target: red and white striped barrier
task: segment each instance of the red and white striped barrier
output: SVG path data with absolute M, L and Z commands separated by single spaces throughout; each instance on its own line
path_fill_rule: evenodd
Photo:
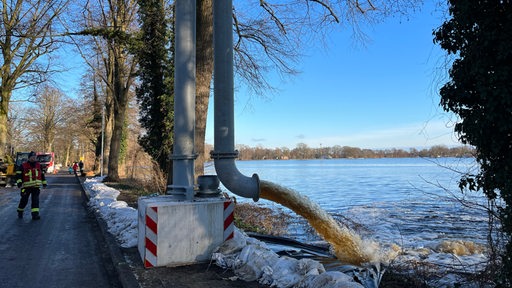
M 146 252 L 144 262 L 144 267 L 149 268 L 154 267 L 157 263 L 157 259 L 158 221 L 158 207 L 150 207 L 147 209 L 147 213 L 145 217 L 146 228 L 145 245 Z
M 224 202 L 224 210 L 223 214 L 224 222 L 224 238 L 223 236 L 224 241 L 228 240 L 234 237 L 234 207 L 235 205 L 233 201 L 229 200 L 228 200 Z
M 164 266 L 177 266 L 209 261 L 214 249 L 234 236 L 234 202 L 229 199 L 198 199 L 191 202 L 172 200 L 166 196 L 139 198 L 139 223 L 138 248 L 145 268 Z

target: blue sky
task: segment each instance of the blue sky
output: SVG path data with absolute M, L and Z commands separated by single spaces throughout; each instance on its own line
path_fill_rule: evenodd
M 432 31 L 443 23 L 444 12 L 434 9 L 433 1 L 428 1 L 422 9 L 406 18 L 394 17 L 364 30 L 370 40 L 363 45 L 353 40 L 350 29 L 331 34 L 326 45 L 320 44 L 303 52 L 308 55 L 302 59 L 297 67 L 302 73 L 281 83 L 279 79 L 269 79 L 279 90 L 262 98 L 249 97 L 243 83 L 235 80 L 235 143 L 253 147 L 260 146 L 268 148 L 284 147 L 295 148 L 300 142 L 312 147 L 324 147 L 336 145 L 375 149 L 394 148 L 422 148 L 436 145 L 459 146 L 453 131 L 454 116 L 444 112 L 439 106 L 439 89 L 446 80 L 445 53 L 433 41 Z M 83 62 L 77 60 L 76 55 L 70 51 L 65 60 L 71 71 L 60 76 L 61 83 L 69 83 L 62 88 L 70 94 L 78 94 L 79 75 L 84 71 Z M 213 99 L 211 99 L 207 125 L 206 142 L 213 145 Z
M 298 68 L 303 73 L 277 86 L 279 90 L 267 99 L 246 97 L 243 83 L 237 83 L 235 115 L 235 142 L 253 147 L 258 146 L 269 148 L 283 147 L 294 148 L 301 142 L 313 147 L 340 145 L 374 149 L 393 148 L 429 147 L 435 145 L 460 146 L 453 133 L 453 115 L 446 114 L 439 106 L 439 89 L 446 80 L 445 55 L 443 50 L 433 43 L 432 31 L 442 24 L 443 15 L 430 4 L 406 19 L 392 18 L 371 28 L 364 30 L 371 40 L 363 46 L 353 41 L 349 32 L 332 34 L 326 49 L 320 46 L 305 52 L 310 55 L 303 58 Z M 213 144 L 213 106 L 210 108 L 206 141 Z

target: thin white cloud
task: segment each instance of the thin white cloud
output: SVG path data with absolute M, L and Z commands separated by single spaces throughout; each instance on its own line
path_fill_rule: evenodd
M 363 148 L 377 149 L 382 148 L 399 148 L 422 147 L 437 145 L 441 145 L 454 146 L 461 145 L 457 140 L 453 131 L 453 127 L 449 127 L 445 120 L 437 120 L 424 123 L 417 123 L 396 127 L 391 127 L 386 129 L 362 131 L 355 134 L 313 138 L 306 137 L 302 142 L 311 147 L 317 147 L 321 145 L 325 147 L 338 145 L 343 146 L 351 146 Z

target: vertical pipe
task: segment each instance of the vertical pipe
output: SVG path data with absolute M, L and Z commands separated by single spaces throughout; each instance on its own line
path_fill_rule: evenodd
M 232 3 L 232 0 L 214 0 L 213 4 L 214 32 L 214 151 L 210 154 L 214 160 L 216 172 L 220 180 L 228 190 L 243 197 L 252 198 L 257 202 L 259 198 L 259 179 L 257 174 L 253 174 L 252 178 L 241 174 L 235 165 L 235 160 L 238 156 L 238 152 L 234 150 L 235 145 L 234 134 L 234 84 L 233 61 Z
M 171 157 L 173 161 L 173 183 L 167 187 L 167 193 L 185 200 L 193 200 L 194 194 L 194 161 L 196 157 L 194 150 L 195 106 L 195 79 L 196 61 L 195 57 L 196 43 L 196 4 L 195 0 L 177 0 L 175 9 L 176 21 L 175 56 L 175 72 L 174 87 L 175 91 L 174 108 L 175 125 L 173 153 Z
M 214 0 L 214 96 L 214 122 L 216 127 L 214 137 L 215 150 L 225 148 L 231 151 L 234 149 L 234 137 L 227 137 L 234 132 L 234 101 L 232 95 L 234 94 L 233 61 L 233 52 L 232 17 L 232 4 L 231 0 Z M 222 113 L 217 113 L 221 111 L 222 109 Z

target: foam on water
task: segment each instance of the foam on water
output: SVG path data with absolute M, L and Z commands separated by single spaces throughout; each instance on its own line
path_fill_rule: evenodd
M 450 253 L 454 255 L 461 256 L 466 256 L 470 255 L 484 253 L 485 247 L 481 245 L 475 243 L 471 241 L 456 240 L 454 241 L 444 241 L 439 244 L 435 249 L 439 252 L 446 253 Z

